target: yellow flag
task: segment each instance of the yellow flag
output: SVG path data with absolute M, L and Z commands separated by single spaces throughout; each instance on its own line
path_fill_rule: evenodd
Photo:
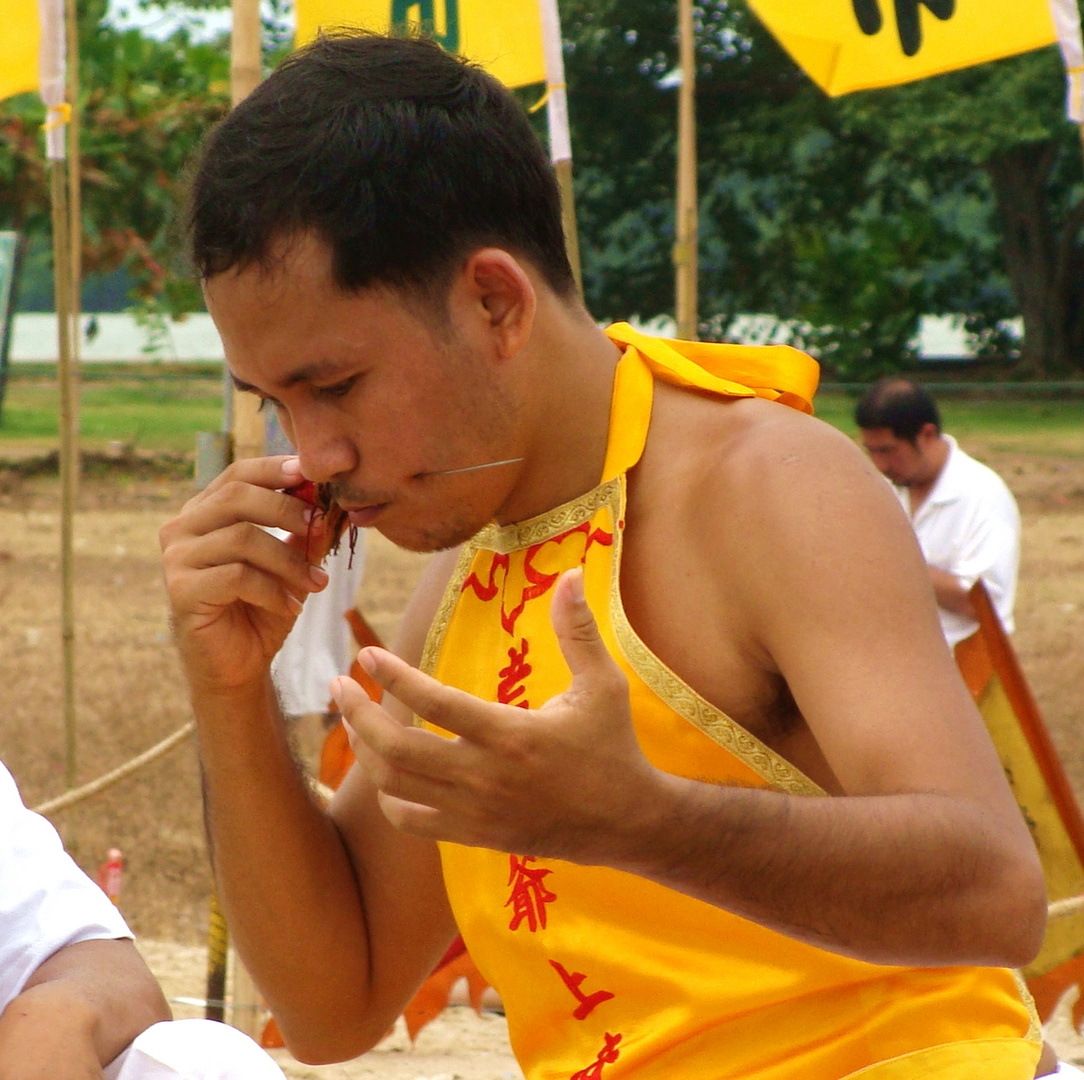
M 355 26 L 381 33 L 393 31 L 418 30 L 438 41 L 447 50 L 464 56 L 478 63 L 508 87 L 517 87 L 545 81 L 541 22 L 538 0 L 296 0 L 297 45 L 311 41 L 321 27 Z
M 18 94 L 38 89 L 38 54 L 40 39 L 40 24 L 36 0 L 0 0 L 0 96 L 0 100 Z
M 1084 895 L 1084 819 L 1010 641 L 980 579 L 969 593 L 979 624 L 979 631 L 955 646 L 956 661 L 989 732 L 1018 805 L 1038 851 L 1051 902 Z M 1040 955 L 1023 972 L 1030 979 L 1051 976 L 1084 950 L 1084 910 L 1049 921 Z
M 868 88 L 896 85 L 1038 48 L 1055 42 L 1056 36 L 1048 0 L 750 0 L 751 7 L 791 56 L 823 90 L 834 96 Z

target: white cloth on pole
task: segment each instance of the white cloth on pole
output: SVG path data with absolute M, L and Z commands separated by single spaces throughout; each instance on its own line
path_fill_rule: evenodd
M 364 558 L 363 534 L 359 533 L 351 565 L 351 553 L 345 538 L 339 549 L 325 560 L 323 567 L 330 577 L 325 590 L 307 596 L 302 611 L 272 664 L 272 675 L 285 716 L 296 716 L 327 711 L 330 698 L 329 685 L 333 679 L 348 672 L 354 655 L 353 638 L 343 614 L 353 606 L 363 572 Z M 272 529 L 281 539 L 289 534 Z
M 272 1058 L 251 1039 L 236 1029 L 211 1020 L 188 1019 L 155 1024 L 146 1030 L 104 1070 L 105 1080 L 283 1080 L 283 1074 Z
M 41 33 L 39 55 L 39 83 L 41 96 L 48 109 L 46 127 L 46 156 L 49 161 L 60 161 L 66 159 L 66 116 L 63 110 L 66 94 L 66 46 L 64 0 L 38 0 Z
M 1066 71 L 1067 81 L 1067 115 L 1074 123 L 1084 123 L 1084 44 L 1082 40 L 1080 12 L 1076 0 L 1050 0 L 1053 19 Z
M 551 162 L 555 163 L 572 159 L 560 21 L 557 0 L 540 0 L 540 8 L 547 89 L 547 116 Z
M 10 772 L 0 763 L 0 1012 L 23 990 L 28 979 L 46 959 L 63 947 L 87 940 L 129 938 L 133 936 L 115 906 L 65 852 L 59 836 L 49 821 L 25 807 Z
M 987 588 L 992 602 L 1007 633 L 1014 630 L 1013 613 L 1020 553 L 1020 515 L 1014 498 L 1002 479 L 991 469 L 960 450 L 955 440 L 946 434 L 950 452 L 934 486 L 911 521 L 927 565 L 952 574 L 967 589 L 981 577 Z M 950 648 L 979 629 L 975 619 L 938 607 L 941 626 Z M 908 488 L 894 487 L 904 509 L 910 516 L 910 494 Z

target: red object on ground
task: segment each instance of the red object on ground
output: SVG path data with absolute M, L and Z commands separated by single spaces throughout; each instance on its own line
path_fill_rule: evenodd
M 110 848 L 107 854 L 107 861 L 100 866 L 98 872 L 98 884 L 113 903 L 117 903 L 121 890 L 123 859 L 122 852 L 116 848 Z

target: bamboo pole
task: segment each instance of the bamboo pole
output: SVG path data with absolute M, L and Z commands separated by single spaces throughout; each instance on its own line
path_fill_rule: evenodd
M 556 0 L 540 0 L 544 60 L 547 88 L 545 97 L 551 159 L 560 189 L 563 227 L 566 249 L 578 292 L 583 293 L 581 264 L 575 210 L 570 132 L 559 13 Z
M 553 163 L 561 196 L 562 221 L 566 250 L 578 293 L 583 296 L 582 272 L 575 209 L 575 200 L 573 184 L 572 163 L 569 158 Z
M 231 101 L 235 107 L 258 86 L 262 77 L 262 27 L 260 17 L 259 0 L 232 0 L 231 67 Z M 263 456 L 265 444 L 264 421 L 255 395 L 238 393 L 229 383 L 228 388 L 231 403 L 226 412 L 230 418 L 234 460 Z
M 259 0 L 231 0 L 232 20 L 231 45 L 231 104 L 236 107 L 258 86 L 262 78 L 262 26 L 260 16 Z M 259 411 L 259 403 L 254 395 L 235 391 L 227 374 L 227 415 L 230 419 L 232 440 L 232 458 L 238 460 L 264 456 L 265 451 L 264 417 Z M 262 1016 L 258 991 L 246 968 L 234 951 L 230 950 L 232 957 L 232 1007 L 229 1019 L 232 1025 L 259 1041 Z M 212 994 L 212 980 L 217 988 L 218 972 L 212 979 L 209 971 L 208 999 L 222 1000 L 225 995 L 217 990 Z M 222 946 L 226 945 L 227 933 L 224 922 L 221 928 Z M 223 973 L 227 962 L 223 956 Z
M 54 281 L 58 332 L 58 376 L 60 393 L 61 573 L 61 619 L 63 674 L 63 711 L 65 735 L 65 769 L 66 787 L 71 790 L 76 784 L 77 754 L 75 692 L 75 631 L 74 608 L 73 529 L 75 495 L 73 409 L 74 400 L 71 357 L 70 244 L 66 160 L 50 160 L 50 186 L 52 210 Z
M 207 962 L 205 1018 L 213 1021 L 224 1022 L 229 944 L 228 930 L 216 890 L 212 888 L 209 905 L 209 921 L 207 945 Z
M 79 438 L 80 386 L 80 338 L 82 270 L 81 161 L 79 93 L 79 50 L 77 0 L 65 0 L 67 100 L 72 108 L 67 128 L 68 144 L 68 207 L 69 211 L 71 328 L 69 337 L 71 362 L 73 443 L 71 449 L 73 459 L 70 465 L 73 472 L 75 488 L 77 493 L 81 469 Z
M 678 122 L 677 189 L 674 251 L 677 335 L 680 339 L 695 340 L 697 336 L 698 316 L 697 306 L 697 234 L 698 230 L 697 207 L 695 87 L 695 54 L 692 9 L 692 0 L 678 0 L 678 26 L 681 81 L 679 91 Z

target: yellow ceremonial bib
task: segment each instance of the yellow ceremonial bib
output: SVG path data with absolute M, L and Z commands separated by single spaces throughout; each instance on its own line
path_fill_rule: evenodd
M 859 1076 L 866 1080 L 1031 1080 L 1039 1054 L 1038 1025 L 1014 974 L 999 968 L 913 969 L 870 965 L 817 949 L 647 880 L 609 869 L 442 843 L 445 883 L 461 933 L 478 968 L 503 996 L 512 1046 L 528 1080 L 822 1080 Z M 662 342 L 618 324 L 607 333 L 626 348 L 616 372 L 606 466 L 599 487 L 541 517 L 505 527 L 490 526 L 464 547 L 427 642 L 422 667 L 443 682 L 487 700 L 534 708 L 567 689 L 571 679 L 550 623 L 551 592 L 561 572 L 582 564 L 586 594 L 608 648 L 629 679 L 634 727 L 645 754 L 656 767 L 689 778 L 767 788 L 798 796 L 824 797 L 819 787 L 697 694 L 649 652 L 625 617 L 619 587 L 627 471 L 637 463 L 646 439 L 655 378 L 728 396 L 762 396 L 810 412 L 817 366 L 796 351 Z

